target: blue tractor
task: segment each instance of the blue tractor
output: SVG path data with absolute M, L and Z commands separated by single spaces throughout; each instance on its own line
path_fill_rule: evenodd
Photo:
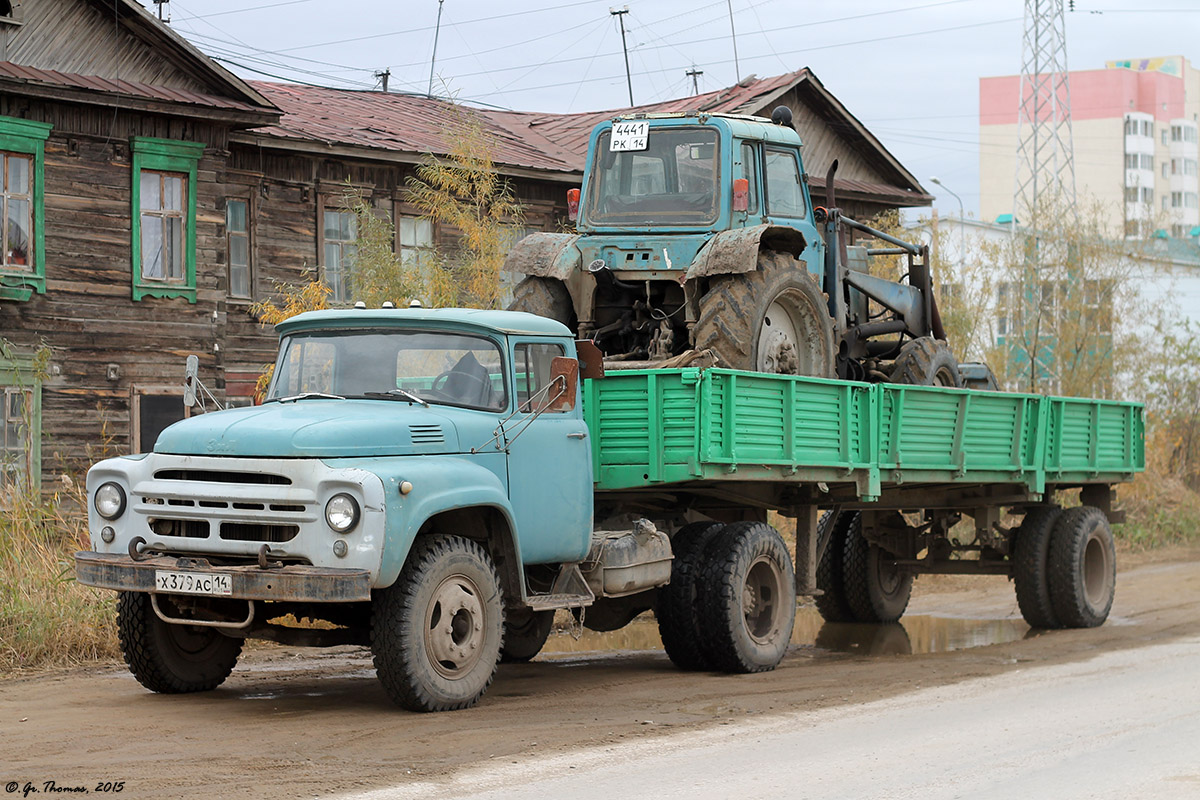
M 510 252 L 504 269 L 525 275 L 509 308 L 555 318 L 598 346 L 609 366 L 667 366 L 706 362 L 749 371 L 923 384 L 995 386 L 984 366 L 960 367 L 947 345 L 934 295 L 927 247 L 906 242 L 839 214 L 832 191 L 836 161 L 829 171 L 825 206 L 813 205 L 799 137 L 784 106 L 771 119 L 717 114 L 635 114 L 600 123 L 591 133 L 582 189 L 567 193 L 577 233 L 537 233 L 523 239 Z M 869 255 L 906 256 L 906 276 L 898 283 L 868 271 Z M 872 250 L 851 244 L 852 231 L 883 241 Z

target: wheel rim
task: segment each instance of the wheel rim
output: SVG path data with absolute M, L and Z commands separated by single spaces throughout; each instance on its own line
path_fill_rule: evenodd
M 756 360 L 756 370 L 761 372 L 779 374 L 812 375 L 820 371 L 820 332 L 814 329 L 816 315 L 802 292 L 796 289 L 786 289 L 777 295 L 767 308 L 759 333 Z
M 1103 607 L 1107 601 L 1112 573 L 1109 552 L 1101 538 L 1097 536 L 1091 536 L 1086 544 L 1083 557 L 1083 569 L 1082 573 L 1085 594 L 1090 604 L 1094 607 Z
M 763 554 L 753 561 L 748 572 L 743 588 L 742 607 L 745 626 L 750 638 L 760 644 L 770 644 L 775 640 L 782 627 L 785 595 L 781 572 L 773 560 Z
M 876 583 L 884 599 L 892 599 L 900 594 L 904 577 L 902 572 L 899 568 L 881 549 L 876 546 L 873 560 L 875 564 Z
M 957 383 L 954 375 L 948 367 L 943 366 L 938 368 L 933 377 L 932 385 L 936 386 L 951 387 L 956 387 Z
M 425 642 L 431 665 L 442 676 L 449 679 L 458 679 L 469 673 L 481 658 L 485 635 L 483 606 L 479 589 L 467 576 L 453 575 L 443 580 L 433 592 L 426 614 Z

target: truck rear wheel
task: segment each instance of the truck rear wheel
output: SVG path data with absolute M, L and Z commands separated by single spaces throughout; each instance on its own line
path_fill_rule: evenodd
M 830 510 L 822 516 L 818 526 L 818 548 L 820 553 L 816 570 L 816 585 L 823 593 L 814 597 L 814 602 L 820 614 L 826 622 L 842 623 L 855 622 L 856 618 L 846 596 L 844 573 L 845 545 L 849 528 L 858 521 L 858 512 L 836 513 Z
M 508 613 L 504 628 L 505 633 L 501 654 L 501 663 L 516 663 L 529 661 L 539 653 L 547 640 L 553 626 L 554 611 L 541 611 L 524 610 Z
M 726 672 L 749 673 L 773 670 L 783 658 L 792 632 L 796 608 L 794 574 L 788 549 L 776 530 L 762 522 L 741 522 L 725 526 L 713 538 L 704 552 L 699 592 L 701 644 L 713 667 Z
M 847 602 L 858 622 L 887 623 L 898 621 L 906 609 L 911 596 L 913 575 L 902 571 L 892 561 L 893 557 L 877 545 L 871 543 L 863 536 L 861 514 L 855 514 L 853 523 L 847 527 L 844 558 L 844 577 Z
M 912 340 L 904 344 L 894 362 L 890 377 L 890 382 L 903 384 L 957 387 L 961 385 L 957 361 L 946 342 L 929 336 L 924 336 Z
M 721 366 L 759 372 L 826 377 L 835 375 L 833 328 L 825 298 L 815 279 L 801 262 L 789 254 L 762 250 L 758 255 L 757 270 L 745 273 L 719 276 L 711 279 L 709 290 L 700 300 L 700 311 L 693 338 L 696 350 L 711 349 L 718 355 Z
M 1107 518 L 1100 509 L 1092 506 L 1084 506 L 1064 510 L 1051 531 L 1047 571 L 1049 592 L 1055 613 L 1062 626 L 1070 628 L 1087 628 L 1100 626 L 1107 619 L 1115 594 L 1115 550 L 1112 533 Z
M 242 640 L 225 636 L 212 627 L 179 625 L 165 622 L 158 617 L 151 604 L 151 595 L 143 592 L 119 592 L 117 604 L 118 637 L 123 656 L 135 678 L 147 689 L 160 693 L 186 693 L 212 690 L 224 682 L 234 667 L 242 649 Z
M 700 638 L 700 623 L 697 606 L 697 573 L 702 565 L 701 559 L 707 545 L 724 526 L 719 522 L 704 521 L 684 525 L 671 540 L 673 558 L 670 583 L 658 589 L 655 610 L 660 635 L 667 655 L 678 668 L 690 671 L 706 670 L 712 667 L 702 648 Z
M 1052 532 L 1063 510 L 1059 507 L 1052 505 L 1030 507 L 1016 533 L 1012 555 L 1014 584 L 1018 605 L 1025 620 L 1032 628 L 1053 629 L 1062 627 L 1054 611 L 1049 592 L 1047 571 L 1048 555 Z
M 556 320 L 574 330 L 573 324 L 575 313 L 569 292 L 562 280 L 533 276 L 525 278 L 515 287 L 513 299 L 507 309 L 511 311 L 521 311 Z
M 492 681 L 499 661 L 503 627 L 503 613 L 499 583 L 491 558 L 479 544 L 458 536 L 437 535 L 418 539 L 398 579 L 391 587 L 377 592 L 372 605 L 372 654 L 378 677 L 393 702 L 412 711 L 440 711 L 467 708 L 478 702 Z

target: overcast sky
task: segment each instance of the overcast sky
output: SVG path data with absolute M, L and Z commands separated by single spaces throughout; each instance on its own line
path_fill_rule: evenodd
M 1016 0 L 864 0 L 858 2 L 820 3 L 791 0 L 630 0 L 625 20 L 635 103 L 651 102 L 692 94 L 692 78 L 684 74 L 695 65 L 701 92 L 726 86 L 751 73 L 768 77 L 807 66 L 936 197 L 941 213 L 958 213 L 957 201 L 928 180 L 934 175 L 960 195 L 969 214 L 978 212 L 978 78 L 1015 73 L 1020 69 L 1023 3 Z M 429 85 L 438 0 L 170 0 L 173 27 L 242 77 L 366 89 L 377 86 L 376 71 L 391 69 L 390 88 L 424 93 Z M 434 79 L 434 93 L 448 91 L 463 99 L 511 109 L 567 112 L 623 107 L 628 100 L 620 30 L 610 0 L 551 0 L 545 3 L 444 0 Z M 1200 63 L 1200 0 L 1077 0 L 1066 18 L 1070 69 L 1102 69 L 1106 60 L 1180 54 Z M 728 4 L 732 5 L 738 61 L 735 65 Z

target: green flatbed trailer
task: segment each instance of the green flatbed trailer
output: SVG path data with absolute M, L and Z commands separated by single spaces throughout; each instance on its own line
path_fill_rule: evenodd
M 597 512 L 635 509 L 650 516 L 668 507 L 723 521 L 762 519 L 768 509 L 797 519 L 796 583 L 798 593 L 815 595 L 827 618 L 873 622 L 900 617 L 914 574 L 1003 574 L 1015 579 L 1023 613 L 1031 624 L 1043 627 L 1096 624 L 1107 614 L 1114 562 L 1110 531 L 1092 531 L 1080 554 L 1097 606 L 1082 616 L 1069 608 L 1055 615 L 1049 597 L 1054 579 L 1050 554 L 1053 530 L 1063 513 L 1057 502 L 1077 490 L 1081 507 L 1095 510 L 1089 522 L 1121 522 L 1112 488 L 1145 469 L 1143 408 L 1138 403 L 752 373 L 717 368 L 615 371 L 584 385 L 584 414 L 592 435 Z M 859 539 L 866 541 L 886 579 L 901 582 L 892 605 L 845 614 L 844 588 L 837 580 Z M 973 532 L 954 527 L 966 517 L 973 521 Z

